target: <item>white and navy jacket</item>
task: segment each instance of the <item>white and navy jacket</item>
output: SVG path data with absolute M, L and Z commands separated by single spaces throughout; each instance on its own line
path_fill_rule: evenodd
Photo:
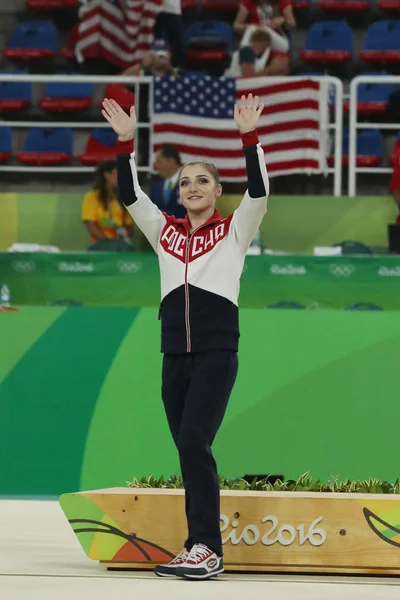
M 222 218 L 217 210 L 205 224 L 191 232 L 188 217 L 179 220 L 160 211 L 140 187 L 137 176 L 132 141 L 118 142 L 117 151 L 118 182 L 120 198 L 158 255 L 161 278 L 161 298 L 160 314 L 162 326 L 161 351 L 165 353 L 201 352 L 216 349 L 229 349 L 237 351 L 239 338 L 238 303 L 240 280 L 246 253 L 259 227 L 266 210 L 269 185 L 264 155 L 255 130 L 242 136 L 248 179 L 248 188 L 238 209 L 227 218 Z

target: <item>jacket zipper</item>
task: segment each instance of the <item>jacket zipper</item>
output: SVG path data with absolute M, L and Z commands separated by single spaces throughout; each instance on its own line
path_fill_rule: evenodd
M 186 244 L 185 265 L 185 321 L 186 331 L 187 353 L 191 352 L 191 344 L 190 321 L 190 308 L 189 299 L 188 276 L 189 257 L 190 251 L 190 244 L 194 234 L 200 229 L 205 226 L 203 225 L 195 229 L 191 234 L 189 232 Z
M 190 247 L 191 235 L 189 234 L 186 245 L 185 266 L 185 318 L 186 334 L 187 352 L 191 352 L 191 341 L 190 332 L 189 311 L 189 300 L 188 277 L 187 278 L 188 271 L 189 257 Z

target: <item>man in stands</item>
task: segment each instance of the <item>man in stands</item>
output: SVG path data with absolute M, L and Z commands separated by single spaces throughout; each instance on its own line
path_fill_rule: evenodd
M 137 65 L 130 67 L 122 73 L 122 75 L 138 76 L 152 76 L 157 77 L 170 76 L 174 76 L 178 75 L 178 69 L 172 66 L 172 55 L 169 47 L 165 40 L 161 39 L 157 39 L 153 43 L 149 52 L 141 65 Z
M 180 202 L 178 179 L 182 163 L 179 151 L 173 144 L 166 144 L 157 152 L 155 163 L 159 176 L 153 179 L 151 188 L 150 197 L 160 210 L 178 218 L 184 218 L 186 215 L 186 210 Z
M 274 76 L 283 76 L 289 74 L 289 52 L 277 51 L 272 47 L 270 34 L 264 29 L 256 29 L 251 36 L 249 46 L 244 46 L 238 51 L 233 53 L 231 64 L 229 68 L 225 73 L 226 76 L 235 77 Z

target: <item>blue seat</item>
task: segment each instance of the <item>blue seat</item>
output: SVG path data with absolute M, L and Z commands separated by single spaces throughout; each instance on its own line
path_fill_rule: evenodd
M 366 83 L 358 85 L 357 112 L 363 114 L 380 113 L 384 113 L 387 109 L 390 94 L 396 90 L 397 86 L 394 84 L 372 83 Z M 381 76 L 388 75 L 388 73 L 382 72 L 378 73 L 367 73 L 372 75 Z M 344 110 L 349 111 L 350 102 L 346 102 L 344 105 Z
M 39 107 L 44 111 L 57 112 L 76 112 L 91 108 L 93 101 L 93 85 L 83 81 L 82 83 L 57 83 L 51 82 L 46 85 L 45 91 L 45 95 L 38 103 Z
M 312 25 L 308 32 L 305 48 L 300 54 L 302 59 L 308 62 L 323 63 L 340 63 L 351 59 L 353 52 L 353 37 L 352 30 L 346 22 L 342 21 L 321 21 Z
M 65 127 L 54 128 L 46 127 L 36 127 L 29 130 L 24 144 L 23 151 L 17 154 L 17 159 L 20 163 L 28 165 L 60 165 L 71 161 L 73 150 L 73 140 L 72 129 Z
M 81 154 L 78 157 L 81 163 L 85 165 L 95 165 L 104 160 L 111 160 L 116 158 L 116 150 L 117 136 L 112 129 L 106 128 L 99 128 L 92 131 L 88 139 L 85 151 Z
M 12 111 L 13 112 L 18 112 L 31 106 L 32 102 L 32 84 L 28 82 L 10 82 L 0 81 L 0 112 Z M 17 71 L 2 71 L 0 73 L 9 74 L 23 74 L 23 72 Z
M 386 20 L 374 23 L 368 27 L 364 43 L 364 47 L 360 54 L 360 58 L 366 62 L 383 63 L 399 62 L 400 58 L 400 20 Z
M 186 41 L 188 49 L 188 57 L 189 61 L 200 63 L 206 62 L 210 63 L 227 59 L 231 54 L 233 46 L 233 34 L 231 26 L 227 22 L 209 20 L 211 21 L 198 21 L 192 24 L 186 31 Z
M 3 55 L 9 60 L 26 61 L 37 60 L 55 56 L 58 48 L 58 33 L 56 27 L 52 21 L 25 21 L 16 25 L 12 33 L 7 46 L 3 51 Z
M 12 151 L 12 136 L 10 127 L 0 127 L 0 162 L 3 163 L 11 159 Z
M 377 166 L 382 162 L 383 152 L 383 138 L 382 134 L 379 130 L 370 129 L 358 131 L 356 145 L 356 163 L 358 167 L 364 167 Z M 342 161 L 343 166 L 348 166 L 349 160 L 349 132 L 347 128 L 343 130 L 342 147 L 342 152 L 343 156 Z
M 328 12 L 338 12 L 342 13 L 344 12 L 348 13 L 361 12 L 368 10 L 371 6 L 372 3 L 371 0 L 320 0 L 319 7 L 320 5 L 321 10 L 324 10 Z

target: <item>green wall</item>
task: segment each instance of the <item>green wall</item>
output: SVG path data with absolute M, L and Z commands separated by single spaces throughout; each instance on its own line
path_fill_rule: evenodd
M 264 247 L 276 250 L 283 250 L 294 253 L 312 253 L 315 245 L 329 245 L 348 239 L 360 241 L 370 246 L 387 248 L 387 222 L 394 222 L 396 211 L 393 200 L 388 196 L 377 196 L 350 198 L 346 197 L 337 198 L 328 196 L 276 196 L 269 199 L 269 210 L 262 226 L 262 238 Z M 5 250 L 14 242 L 36 243 L 44 245 L 55 245 L 64 250 L 84 250 L 88 245 L 88 238 L 86 230 L 81 221 L 82 194 L 72 193 L 62 194 L 0 194 L 0 250 Z M 230 214 L 240 202 L 241 197 L 224 195 L 219 207 L 224 216 Z M 139 231 L 135 232 L 135 243 L 138 249 L 143 250 L 150 248 Z
M 160 397 L 159 323 L 156 309 L 114 308 L 22 308 L 16 313 L 2 313 L 0 320 L 1 357 L 0 366 L 0 454 L 1 458 L 0 494 L 48 494 L 121 485 L 134 476 L 179 473 L 178 459 L 168 431 Z M 399 475 L 398 456 L 398 426 L 400 415 L 398 384 L 398 351 L 400 344 L 400 320 L 397 312 L 271 311 L 243 309 L 241 315 L 240 371 L 224 423 L 216 440 L 215 450 L 221 474 L 230 477 L 251 473 L 274 473 L 295 478 L 308 469 L 314 476 L 327 480 L 330 476 L 395 479 Z

